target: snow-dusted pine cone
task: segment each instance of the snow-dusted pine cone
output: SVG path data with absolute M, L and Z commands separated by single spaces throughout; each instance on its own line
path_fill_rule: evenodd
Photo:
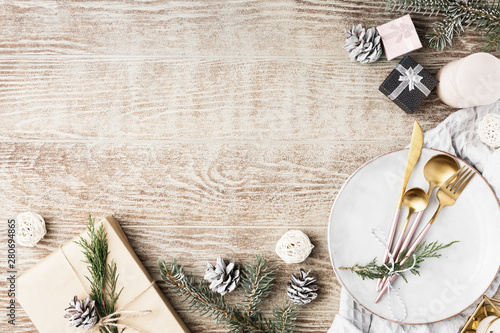
M 227 265 L 223 259 L 219 256 L 215 267 L 209 262 L 207 262 L 207 267 L 204 279 L 211 283 L 209 287 L 212 291 L 217 292 L 223 295 L 232 291 L 236 288 L 240 280 L 240 265 L 235 264 L 235 260 L 231 260 Z
M 291 278 L 287 285 L 287 293 L 292 303 L 299 305 L 304 305 L 309 303 L 316 299 L 317 295 L 318 286 L 313 284 L 316 280 L 316 278 L 312 276 L 308 276 L 310 271 L 306 272 L 302 269 L 300 269 L 300 274 L 292 274 Z
M 96 325 L 99 319 L 99 317 L 95 305 L 95 301 L 90 299 L 89 295 L 83 300 L 79 300 L 77 296 L 73 296 L 75 297 L 69 302 L 69 307 L 65 309 L 66 313 L 64 318 L 69 318 L 70 323 L 70 327 L 75 327 L 83 329 L 89 329 Z
M 381 38 L 375 27 L 366 30 L 360 23 L 356 26 L 352 26 L 352 30 L 346 29 L 345 34 L 347 38 L 343 47 L 350 53 L 349 58 L 353 61 L 358 61 L 361 63 L 369 63 L 377 61 L 382 54 Z

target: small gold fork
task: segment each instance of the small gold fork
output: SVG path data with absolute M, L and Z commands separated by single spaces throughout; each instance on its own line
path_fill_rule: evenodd
M 439 201 L 439 206 L 435 213 L 425 227 L 420 233 L 416 239 L 409 248 L 404 259 L 402 260 L 401 265 L 407 262 L 419 244 L 420 244 L 426 235 L 440 213 L 443 207 L 453 205 L 456 201 L 464 189 L 473 177 L 475 173 L 473 169 L 463 166 L 444 183 L 440 187 L 437 193 L 437 197 Z M 392 284 L 398 275 L 394 274 L 389 281 L 386 282 L 380 291 L 375 301 L 376 304 L 387 290 L 390 284 Z

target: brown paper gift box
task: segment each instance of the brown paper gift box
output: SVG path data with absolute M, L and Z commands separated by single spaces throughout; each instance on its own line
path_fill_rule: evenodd
M 84 332 L 80 329 L 69 328 L 69 320 L 64 318 L 65 309 L 75 294 L 81 299 L 86 297 L 90 288 L 89 281 L 84 277 L 89 275 L 80 246 L 73 241 L 67 243 L 18 277 L 19 302 L 34 324 L 41 333 L 76 332 Z M 103 223 L 106 232 L 110 254 L 108 258 L 115 260 L 119 276 L 117 290 L 124 288 L 116 304 L 116 309 L 129 310 L 151 310 L 152 312 L 140 317 L 120 319 L 119 323 L 151 333 L 190 333 L 187 328 L 139 260 L 118 223 L 113 217 L 109 216 L 95 224 Z M 82 236 L 88 240 L 86 231 Z

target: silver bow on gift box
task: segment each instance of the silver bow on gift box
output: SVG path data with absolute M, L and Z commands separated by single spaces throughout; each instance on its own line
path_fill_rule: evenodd
M 430 90 L 420 81 L 424 78 L 418 74 L 423 70 L 423 67 L 419 64 L 413 68 L 410 66 L 407 70 L 399 63 L 395 69 L 402 74 L 399 78 L 400 83 L 398 87 L 388 96 L 389 99 L 394 100 L 408 87 L 410 92 L 416 88 L 420 91 L 427 96 L 430 94 Z

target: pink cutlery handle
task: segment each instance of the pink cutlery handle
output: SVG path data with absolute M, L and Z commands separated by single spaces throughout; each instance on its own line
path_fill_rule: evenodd
M 395 213 L 393 219 L 391 226 L 391 227 L 387 242 L 387 246 L 389 250 L 390 251 L 392 247 L 392 244 L 394 240 L 395 233 L 396 231 L 401 209 L 399 208 L 398 208 Z M 389 251 L 385 250 L 383 261 L 383 263 L 386 263 L 388 259 L 388 252 Z
M 399 207 L 395 212 L 392 222 L 387 242 L 387 246 L 389 250 L 391 249 L 395 234 L 397 227 L 397 223 L 399 219 L 401 209 Z M 383 259 L 383 263 L 386 263 L 388 259 L 388 255 L 389 251 L 385 250 Z M 377 279 L 376 291 L 380 290 L 382 279 Z
M 407 253 L 404 260 L 400 263 L 402 264 L 406 263 L 408 261 L 412 254 L 425 237 L 432 225 L 433 224 L 428 223 L 425 227 L 420 233 L 412 244 L 407 252 Z
M 423 211 L 418 213 L 410 228 L 408 233 L 404 239 L 404 241 L 401 247 L 398 247 L 402 244 L 400 244 L 400 240 L 399 238 L 393 253 L 393 257 L 396 262 L 399 255 L 399 254 L 407 248 L 421 220 L 423 215 Z M 381 286 L 385 285 L 387 281 L 387 277 L 384 277 L 381 281 L 377 291 L 379 291 Z M 401 239 L 402 235 L 400 235 Z
M 386 282 L 380 291 L 376 299 L 375 298 L 375 303 L 379 303 L 378 302 L 385 293 L 387 290 L 389 286 L 389 284 L 392 284 L 395 280 L 397 277 L 397 275 L 393 275 L 390 280 L 391 281 Z
M 391 254 L 393 255 L 393 259 L 396 263 L 397 261 L 397 255 L 398 255 L 402 245 L 405 234 L 404 232 L 401 232 L 399 236 L 398 237 L 396 244 L 391 252 Z
M 406 263 L 409 259 L 416 248 L 422 241 L 425 237 L 432 225 L 428 223 L 425 227 L 420 233 L 417 238 L 412 244 L 409 249 L 406 255 L 404 260 L 400 263 L 402 264 Z M 387 290 L 390 284 L 394 282 L 398 275 L 394 274 L 389 281 L 384 284 L 377 297 L 374 302 L 377 303 L 385 293 Z
M 393 254 L 393 258 L 394 262 L 397 262 L 397 257 L 401 248 L 401 246 L 403 242 L 404 236 L 405 235 L 402 231 L 399 235 L 393 250 L 392 249 L 391 254 Z M 385 277 L 380 280 L 379 278 L 379 282 L 380 282 L 377 286 L 377 291 L 380 290 L 380 286 L 382 286 L 386 283 L 387 279 L 386 277 Z
M 410 243 L 421 220 L 424 213 L 424 211 L 420 211 L 417 215 L 415 219 L 410 227 L 408 234 L 407 234 L 400 251 L 395 255 L 398 256 L 400 252 L 406 249 Z

